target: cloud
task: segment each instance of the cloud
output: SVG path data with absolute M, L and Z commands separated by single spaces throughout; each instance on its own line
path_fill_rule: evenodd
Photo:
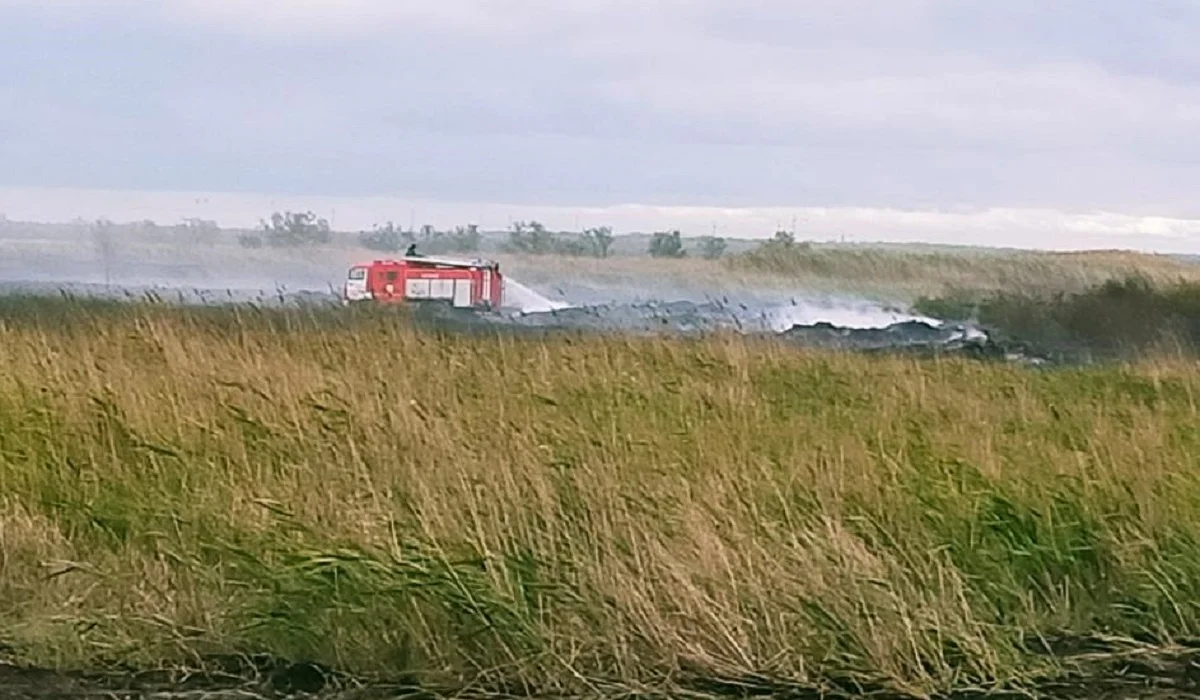
M 289 192 L 300 194 L 373 195 L 605 206 L 628 202 L 750 207 L 785 206 L 940 208 L 959 206 L 1111 211 L 1185 218 L 1200 216 L 1200 147 L 1193 137 L 1200 125 L 1200 47 L 1190 40 L 1200 28 L 1200 8 L 1166 0 L 1075 0 L 960 3 L 949 0 L 657 0 L 649 3 L 630 0 L 262 0 L 0 0 L 0 100 L 19 107 L 0 116 L 0 184 Z
M 378 0 L 262 0 L 250 3 L 239 0 L 179 0 L 162 6 L 160 13 L 165 19 L 187 26 L 197 25 L 247 35 L 305 38 L 314 35 L 355 36 L 374 35 L 409 30 L 451 33 L 467 36 L 501 35 L 513 29 L 513 22 L 503 11 L 506 2 L 481 3 L 464 0 L 442 0 L 435 2 L 400 0 L 385 2 Z
M 216 31 L 246 37 L 304 41 L 392 36 L 403 40 L 404 33 L 450 35 L 463 39 L 491 38 L 506 41 L 528 35 L 557 36 L 567 33 L 632 29 L 650 22 L 662 27 L 690 14 L 708 10 L 708 0 L 657 0 L 652 4 L 631 0 L 566 0 L 560 3 L 537 0 L 261 0 L 252 3 L 241 0 L 0 0 L 0 9 L 32 10 L 54 19 L 117 17 L 148 19 L 188 30 Z

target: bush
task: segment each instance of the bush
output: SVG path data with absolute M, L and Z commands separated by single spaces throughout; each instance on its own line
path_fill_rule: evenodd
M 386 225 L 381 227 L 376 225 L 371 232 L 362 231 L 359 235 L 359 244 L 369 250 L 383 252 L 398 252 L 416 240 L 412 233 L 403 231 L 389 221 Z
M 699 248 L 702 258 L 711 260 L 719 258 L 723 255 L 727 247 L 727 243 L 725 239 L 721 237 L 711 236 L 705 236 L 700 239 Z
M 1131 275 L 1121 279 L 1110 280 L 1083 292 L 1046 294 L 1011 292 L 980 293 L 960 290 L 944 297 L 919 299 L 915 306 L 919 312 L 948 320 L 973 321 L 1029 342 L 1087 349 L 1108 356 L 1136 354 L 1168 344 L 1190 351 L 1200 348 L 1200 283 L 1182 281 L 1172 285 L 1155 284 L 1143 276 Z
M 613 240 L 611 227 L 588 228 L 582 234 L 556 233 L 547 230 L 543 224 L 537 221 L 526 222 L 520 221 L 512 224 L 506 248 L 511 252 L 529 255 L 544 255 L 551 254 L 575 257 L 589 256 L 601 258 L 607 257 Z
M 279 212 L 272 214 L 270 222 L 261 222 L 261 234 L 241 234 L 238 238 L 240 244 L 245 247 L 256 248 L 265 244 L 274 247 L 295 247 L 327 244 L 332 241 L 332 231 L 327 220 L 317 217 L 312 211 L 303 213 Z
M 681 258 L 686 256 L 686 252 L 683 247 L 681 233 L 678 229 L 667 232 L 657 232 L 653 234 L 648 246 L 648 251 L 651 256 L 657 258 Z

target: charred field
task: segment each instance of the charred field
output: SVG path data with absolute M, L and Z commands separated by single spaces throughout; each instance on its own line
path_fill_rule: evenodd
M 1013 362 L 977 362 L 950 352 L 932 357 L 836 352 L 837 344 L 714 328 L 702 333 L 588 332 L 554 323 L 450 326 L 445 318 L 309 304 L 208 306 L 32 296 L 0 301 L 0 689 L 13 697 L 68 698 L 103 692 L 126 697 L 436 696 L 675 697 L 1178 697 L 1195 693 L 1195 638 L 1200 636 L 1200 481 L 1195 479 L 1198 375 L 1188 353 L 1164 353 L 1158 335 L 1138 336 L 1137 358 L 1037 371 Z M 1049 309 L 1046 338 L 1084 338 L 1089 331 L 1076 321 L 1097 295 L 1123 299 L 1123 318 L 1144 319 L 1151 307 L 1183 333 L 1189 293 L 1126 283 L 1048 300 L 986 298 L 923 300 L 950 318 L 1025 319 Z

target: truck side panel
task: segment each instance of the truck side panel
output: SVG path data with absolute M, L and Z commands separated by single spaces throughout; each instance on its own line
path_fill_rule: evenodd
M 474 306 L 474 291 L 477 286 L 474 279 L 458 279 L 453 281 L 454 286 L 453 293 L 453 306 L 462 308 Z
M 406 260 L 376 260 L 372 263 L 360 266 L 365 270 L 365 296 L 381 303 L 401 303 L 407 300 L 436 300 L 449 302 L 457 307 L 499 307 L 502 301 L 503 287 L 502 276 L 494 265 L 456 264 L 452 261 L 422 260 Z

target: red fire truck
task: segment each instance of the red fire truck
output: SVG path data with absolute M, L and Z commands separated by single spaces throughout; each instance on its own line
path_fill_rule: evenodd
M 409 255 L 399 259 L 376 260 L 352 266 L 349 270 L 343 292 L 343 303 L 366 301 L 385 303 L 439 302 L 460 308 L 498 309 L 502 304 L 503 279 L 497 262 L 482 259 L 466 260 L 437 257 Z

